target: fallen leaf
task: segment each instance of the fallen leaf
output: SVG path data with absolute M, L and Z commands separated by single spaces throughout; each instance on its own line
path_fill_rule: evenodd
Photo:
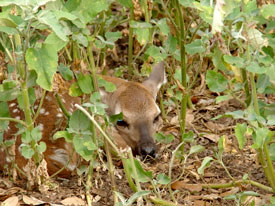
M 219 140 L 220 138 L 221 137 L 215 134 L 205 134 L 202 136 L 210 140 L 215 143 L 217 143 Z
M 235 194 L 238 192 L 239 192 L 239 188 L 237 187 L 234 188 L 229 191 L 227 191 L 225 192 L 220 194 L 220 197 L 224 197 Z
M 175 182 L 174 182 L 171 186 L 173 190 L 181 189 L 185 189 L 190 191 L 191 192 L 198 192 L 202 190 L 202 185 L 200 184 L 186 184 L 185 182 L 181 181 L 177 181 Z
M 19 203 L 19 198 L 16 196 L 12 196 L 14 197 L 11 197 L 5 200 L 1 205 L 2 206 L 15 206 L 19 205 L 18 201 Z
M 80 206 L 85 205 L 85 203 L 81 198 L 75 197 L 71 197 L 67 198 L 61 201 L 62 204 L 67 205 Z
M 194 202 L 194 206 L 210 206 L 211 204 L 209 202 L 201 200 L 195 200 Z
M 42 201 L 37 199 L 38 198 L 33 197 L 29 197 L 25 195 L 23 195 L 23 201 L 25 204 L 32 205 L 38 205 L 46 203 Z

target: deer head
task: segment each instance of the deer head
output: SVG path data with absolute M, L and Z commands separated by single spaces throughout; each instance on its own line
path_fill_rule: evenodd
M 112 93 L 108 93 L 101 88 L 100 91 L 103 103 L 108 104 L 107 114 L 110 115 L 118 114 L 122 112 L 123 116 L 122 120 L 117 121 L 115 127 L 119 135 L 114 135 L 114 138 L 118 145 L 122 147 L 126 145 L 130 146 L 134 152 L 144 157 L 148 155 L 155 158 L 156 152 L 156 145 L 153 136 L 156 131 L 159 121 L 159 117 L 161 112 L 156 102 L 157 94 L 162 84 L 166 82 L 164 62 L 162 62 L 154 66 L 149 78 L 142 83 L 132 82 L 112 77 L 102 77 L 107 81 L 114 83 L 117 87 L 116 91 Z

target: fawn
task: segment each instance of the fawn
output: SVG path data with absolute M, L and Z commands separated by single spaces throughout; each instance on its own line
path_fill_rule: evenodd
M 102 88 L 100 88 L 101 101 L 109 107 L 106 110 L 107 115 L 111 115 L 123 113 L 123 120 L 119 120 L 115 126 L 114 131 L 114 140 L 119 147 L 123 148 L 130 146 L 135 153 L 144 156 L 149 155 L 154 158 L 156 154 L 156 146 L 153 136 L 156 131 L 159 121 L 161 111 L 156 103 L 157 94 L 161 86 L 166 82 L 165 69 L 164 63 L 161 62 L 154 66 L 148 79 L 141 83 L 128 81 L 118 78 L 106 76 L 101 76 L 107 81 L 111 82 L 116 85 L 116 90 L 111 93 L 107 92 Z M 34 124 L 42 131 L 42 140 L 46 143 L 47 148 L 43 155 L 47 163 L 47 168 L 50 175 L 54 173 L 66 165 L 66 168 L 58 175 L 66 177 L 77 167 L 78 157 L 75 152 L 71 158 L 73 149 L 71 144 L 66 142 L 63 138 L 55 140 L 52 139 L 53 134 L 59 130 L 65 129 L 67 124 L 67 119 L 59 107 L 54 92 L 47 92 L 41 110 Z M 17 136 L 15 147 L 15 154 L 7 155 L 7 151 L 0 147 L 0 170 L 5 164 L 10 165 L 14 157 L 15 164 L 24 171 L 24 167 L 28 161 L 20 154 L 21 137 L 16 135 L 17 130 L 15 122 L 10 122 L 7 131 L 4 131 L 4 140 L 12 139 Z M 72 97 L 66 92 L 59 91 L 58 94 L 66 110 L 71 114 L 75 109 L 75 104 L 80 104 L 81 100 L 79 97 Z M 9 110 L 11 118 L 24 119 L 24 113 L 19 108 L 16 100 L 9 101 Z M 33 107 L 35 112 L 37 110 L 40 100 L 39 98 L 35 103 Z M 67 165 L 69 159 L 70 163 Z

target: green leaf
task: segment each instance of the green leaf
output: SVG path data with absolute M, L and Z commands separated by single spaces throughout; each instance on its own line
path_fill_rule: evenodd
M 34 154 L 34 150 L 28 145 L 23 145 L 22 148 L 22 155 L 27 159 L 31 159 Z
M 275 4 L 264 4 L 261 9 L 260 12 L 264 18 L 268 19 L 270 17 L 275 17 L 275 12 L 274 14 L 275 8 Z
M 268 115 L 267 118 L 268 121 L 267 124 L 273 126 L 275 125 L 275 115 Z
M 79 89 L 79 84 L 78 86 L 77 82 L 74 83 L 70 86 L 69 93 L 70 96 L 75 97 L 81 96 L 83 94 L 80 88 Z
M 15 140 L 13 139 L 9 140 L 5 140 L 4 142 L 4 145 L 7 147 L 9 147 L 15 144 Z
M 166 185 L 170 183 L 171 181 L 171 179 L 163 173 L 161 173 L 157 175 L 156 180 L 157 178 L 157 182 L 158 184 L 162 184 Z
M 262 149 L 263 147 L 263 145 L 265 141 L 268 137 L 269 133 L 269 129 L 267 128 L 257 128 L 256 132 L 257 133 L 253 134 L 253 139 L 254 143 L 251 147 L 254 149 Z
M 201 152 L 205 150 L 205 147 L 204 147 L 200 145 L 195 145 L 191 147 L 188 155 L 191 155 L 192 154 Z
M 164 51 L 161 51 L 160 47 L 157 47 L 153 45 L 151 46 L 146 50 L 145 54 L 154 58 L 155 61 L 158 62 L 163 61 L 167 56 L 166 52 L 165 54 Z
M 3 32 L 9 35 L 14 35 L 18 34 L 18 31 L 14 28 L 3 26 L 0 26 L 0 32 Z M 1 22 L 0 24 L 1 25 Z
M 112 42 L 116 42 L 117 40 L 122 38 L 122 32 L 118 31 L 116 32 L 107 32 L 106 31 L 105 36 L 107 40 L 107 41 Z
M 194 141 L 194 133 L 192 131 L 188 131 L 188 132 L 183 134 L 182 137 L 184 142 L 190 143 Z
M 36 141 L 37 143 L 40 139 L 41 141 L 42 135 L 42 134 L 38 127 L 34 127 L 36 128 L 32 129 L 31 134 L 32 139 Z
M 151 191 L 139 191 L 137 192 L 133 195 L 131 196 L 127 202 L 127 205 L 131 205 L 140 197 L 147 195 L 151 193 Z
M 219 139 L 218 143 L 218 147 L 219 151 L 218 152 L 218 157 L 220 161 L 222 157 L 222 155 L 223 151 L 224 153 L 225 140 L 225 136 L 223 136 Z
M 42 141 L 41 141 L 37 147 L 37 149 L 41 155 L 42 154 L 46 151 L 46 143 Z
M 247 130 L 247 126 L 244 122 L 243 124 L 237 123 L 237 124 L 235 128 L 235 134 L 238 141 L 239 147 L 242 150 L 244 148 L 244 144 L 245 146 L 247 139 L 246 141 L 246 137 L 245 134 Z
M 202 43 L 201 39 L 196 39 L 196 40 L 185 46 L 186 50 L 187 53 L 191 55 L 193 55 L 197 53 L 200 54 L 204 53 L 206 50 L 206 48 Z
M 157 25 L 163 34 L 167 36 L 170 34 L 170 29 L 166 22 L 166 18 L 164 18 L 160 19 L 157 23 Z
M 225 62 L 227 62 L 227 63 L 237 67 L 240 68 L 244 67 L 245 66 L 244 62 L 245 64 L 245 60 L 243 58 L 234 56 L 226 55 L 223 56 Z
M 21 136 L 21 139 L 23 143 L 27 144 L 31 142 L 32 141 L 31 134 L 27 129 Z
M 216 103 L 219 103 L 223 101 L 229 100 L 231 97 L 231 96 L 229 93 L 228 95 L 220 96 L 216 97 Z
M 89 46 L 88 45 L 88 40 L 86 36 L 85 36 L 81 33 L 76 33 L 78 34 L 73 34 L 72 36 L 73 40 L 77 41 L 77 43 L 85 47 Z
M 136 168 L 138 177 L 138 181 L 143 183 L 151 181 L 153 178 L 152 172 L 148 171 L 145 171 L 142 167 L 140 163 L 137 159 L 134 159 L 134 165 Z M 134 178 L 132 165 L 130 159 L 127 159 L 127 162 L 129 166 L 130 172 L 133 178 Z
M 85 75 L 82 73 L 81 72 L 78 76 L 78 78 L 77 82 L 80 88 L 83 93 L 88 94 L 92 93 L 94 91 L 92 79 L 90 75 Z
M 5 102 L 10 101 L 16 99 L 17 95 L 18 97 L 19 92 L 19 88 L 17 88 L 16 83 L 15 81 L 5 81 L 1 84 L 0 85 L 0 101 L 4 101 Z
M 169 34 L 166 42 L 165 43 L 165 47 L 167 51 L 171 54 L 172 54 L 176 51 L 177 47 L 177 39 L 170 34 Z
M 79 135 L 75 135 L 75 137 L 73 139 L 73 144 L 77 153 L 81 155 L 86 161 L 88 161 L 92 159 L 94 154 L 94 150 L 91 150 L 87 147 L 90 147 L 89 142 L 92 141 L 90 135 L 85 135 L 81 136 Z
M 158 143 L 159 142 L 162 143 L 167 144 L 171 143 L 174 139 L 174 136 L 172 134 L 164 135 L 163 133 L 159 132 L 160 133 L 156 133 L 155 132 L 154 137 Z
M 50 91 L 52 90 L 52 85 L 53 77 L 56 72 L 57 68 L 57 63 L 58 59 L 57 52 L 53 49 L 52 49 L 51 45 L 43 44 L 41 49 L 31 48 L 27 49 L 26 56 L 26 61 L 30 70 L 35 70 L 38 76 L 37 80 L 37 84 L 38 84 L 44 89 Z
M 212 60 L 215 67 L 216 68 L 222 71 L 226 71 L 227 69 L 225 64 L 223 60 L 223 52 L 217 47 L 214 48 L 214 53 L 212 55 Z
M 150 32 L 148 28 L 143 28 L 145 29 L 135 29 L 134 31 L 137 37 L 138 42 L 142 45 L 146 44 L 149 40 L 149 38 Z
M 72 80 L 73 78 L 73 73 L 68 66 L 66 66 L 62 63 L 61 62 L 58 68 L 58 72 L 60 72 L 63 78 L 68 81 L 68 80 Z
M 86 115 L 81 111 L 80 110 L 76 110 L 76 112 L 75 110 L 70 118 L 69 123 L 69 127 L 76 131 L 81 132 L 85 131 L 90 129 L 90 121 Z
M 271 160 L 275 161 L 275 143 L 274 143 L 272 144 L 268 147 L 268 149 Z
M 8 104 L 7 102 L 0 102 L 0 117 L 10 117 L 9 109 Z M 1 132 L 8 129 L 9 123 L 9 121 L 0 121 L 0 132 Z
M 266 73 L 267 69 L 265 67 L 261 67 L 257 62 L 251 62 L 250 65 L 248 65 L 245 69 L 250 72 L 258 74 L 261 74 Z
M 68 39 L 61 24 L 59 22 L 56 16 L 53 11 L 46 10 L 42 10 L 44 11 L 39 14 L 41 15 L 38 15 L 38 21 L 41 23 L 45 24 L 51 28 L 58 37 L 62 40 L 66 42 L 68 41 Z
M 67 142 L 71 143 L 73 139 L 73 135 L 67 131 L 58 131 L 54 134 L 53 139 L 55 140 L 59 138 L 65 138 L 66 142 Z
M 110 116 L 109 120 L 111 123 L 115 123 L 119 120 L 123 120 L 123 114 L 121 111 L 119 114 L 115 114 Z
M 205 157 L 201 165 L 198 169 L 198 174 L 200 175 L 204 175 L 204 172 L 205 168 L 210 166 L 210 162 L 214 159 L 213 158 L 208 156 L 206 157 Z
M 64 41 L 58 37 L 55 33 L 50 33 L 52 34 L 48 35 L 45 41 L 45 44 L 47 44 L 51 45 L 54 49 L 55 50 L 58 52 L 59 51 L 66 46 L 68 42 L 66 41 Z
M 116 87 L 114 83 L 106 81 L 105 79 L 102 79 L 102 77 L 98 76 L 98 83 L 99 87 L 104 87 L 105 91 L 108 92 L 114 92 L 116 89 Z
M 119 3 L 123 6 L 128 8 L 132 8 L 133 6 L 133 2 L 128 0 L 118 0 Z
M 211 91 L 216 92 L 220 92 L 224 91 L 227 87 L 227 79 L 221 74 L 217 72 L 212 70 L 208 70 L 206 76 L 206 81 L 207 85 Z

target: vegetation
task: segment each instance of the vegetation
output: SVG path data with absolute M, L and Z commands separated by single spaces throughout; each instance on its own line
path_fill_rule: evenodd
M 189 158 L 208 149 L 199 144 L 198 138 L 204 135 L 186 127 L 187 110 L 196 108 L 196 98 L 193 94 L 196 89 L 207 86 L 211 93 L 215 95 L 215 105 L 234 99 L 240 104 L 239 109 L 215 116 L 212 120 L 231 118 L 234 126 L 233 137 L 237 143 L 237 156 L 248 150 L 255 151 L 266 180 L 265 184 L 259 182 L 247 173 L 240 179 L 233 176 L 223 160 L 228 137 L 221 135 L 215 147 L 209 150 L 215 151 L 213 155 L 205 155 L 197 170 L 199 179 L 203 179 L 206 170 L 214 163 L 220 164 L 226 173 L 229 181 L 216 184 L 196 183 L 203 188 L 220 189 L 253 185 L 252 189 L 257 191 L 244 190 L 224 197 L 224 201 L 234 201 L 236 205 L 244 205 L 248 197 L 260 195 L 259 191 L 272 194 L 269 204 L 275 205 L 275 172 L 274 168 L 275 154 L 275 104 L 274 100 L 275 86 L 275 45 L 274 18 L 275 5 L 270 2 L 258 3 L 256 1 L 238 0 L 197 1 L 193 0 L 138 0 L 129 1 L 125 0 L 66 0 L 2 0 L 0 18 L 0 52 L 1 56 L 0 85 L 0 147 L 6 149 L 15 144 L 15 140 L 3 140 L 4 131 L 8 129 L 9 121 L 15 121 L 20 129 L 22 144 L 22 154 L 25 158 L 34 160 L 37 167 L 41 163 L 46 146 L 41 140 L 41 130 L 33 125 L 41 107 L 34 113 L 33 105 L 36 99 L 35 88 L 39 87 L 43 89 L 40 106 L 47 91 L 53 91 L 53 78 L 58 71 L 67 82 L 77 77 L 69 90 L 71 96 L 89 96 L 89 101 L 80 106 L 71 116 L 67 113 L 69 120 L 68 129 L 56 132 L 53 138 L 64 138 L 73 144 L 76 152 L 85 160 L 89 162 L 88 166 L 78 168 L 78 175 L 87 175 L 86 188 L 86 199 L 89 205 L 93 203 L 90 194 L 91 188 L 95 187 L 93 169 L 98 164 L 105 165 L 101 148 L 107 141 L 115 148 L 106 128 L 111 127 L 119 117 L 106 118 L 104 110 L 107 106 L 100 102 L 99 87 L 104 86 L 107 91 L 114 91 L 115 87 L 96 76 L 99 71 L 105 74 L 112 68 L 116 76 L 131 79 L 137 79 L 150 73 L 152 63 L 165 61 L 169 82 L 162 88 L 159 101 L 165 124 L 169 124 L 171 114 L 167 109 L 172 107 L 178 117 L 180 130 L 179 135 L 175 137 L 167 132 L 156 134 L 156 140 L 162 144 L 174 145 L 173 150 L 169 152 L 169 164 L 165 172 L 154 173 L 148 169 L 144 169 L 143 163 L 132 155 L 131 151 L 123 152 L 115 149 L 122 161 L 125 174 L 133 195 L 129 198 L 120 192 L 115 182 L 114 167 L 111 156 L 107 150 L 108 168 L 112 184 L 114 205 L 132 205 L 135 201 L 137 205 L 179 205 L 184 202 L 178 196 Z M 25 115 L 24 120 L 10 118 L 7 103 L 16 98 Z M 181 173 L 173 176 L 176 161 L 181 168 Z M 119 48 L 121 43 L 127 50 L 127 57 Z M 102 125 L 97 121 L 99 116 L 106 120 Z M 102 138 L 96 136 L 96 130 L 100 131 Z M 253 200 L 248 205 L 254 205 Z

